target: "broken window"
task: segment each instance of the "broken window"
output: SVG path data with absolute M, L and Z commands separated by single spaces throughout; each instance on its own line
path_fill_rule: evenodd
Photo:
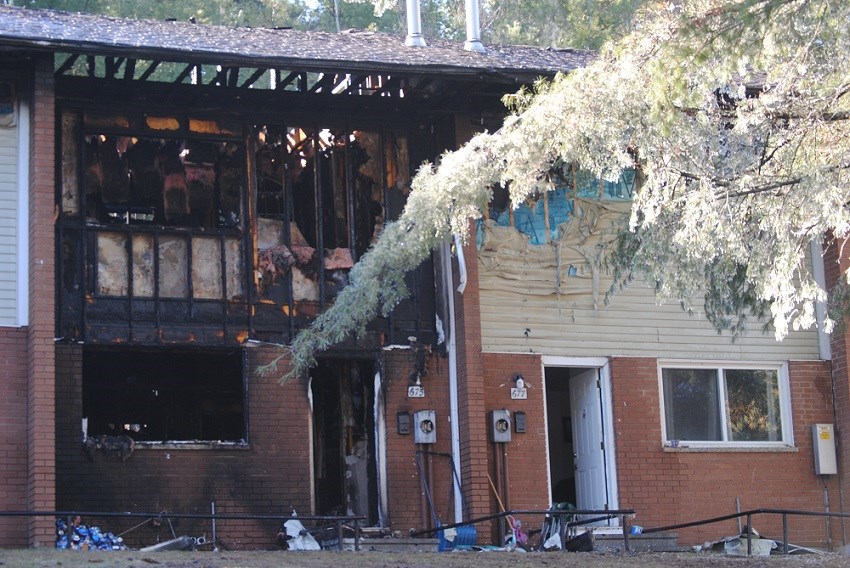
M 663 368 L 661 373 L 664 409 L 665 441 L 677 444 L 695 442 L 757 443 L 788 442 L 786 433 L 790 431 L 789 424 L 782 424 L 790 418 L 782 410 L 788 395 L 787 381 L 780 369 L 732 368 Z
M 609 181 L 601 179 L 585 171 L 567 167 L 564 171 L 552 173 L 552 179 L 555 189 L 538 195 L 514 208 L 510 202 L 506 188 L 495 188 L 493 200 L 490 205 L 488 216 L 497 226 L 512 227 L 529 237 L 530 244 L 539 245 L 559 240 L 563 235 L 564 226 L 574 216 L 575 199 L 597 199 L 603 201 L 631 201 L 636 187 L 636 172 L 632 170 L 624 170 L 617 181 Z M 483 241 L 483 231 L 479 222 L 478 241 L 479 248 Z
M 244 277 L 242 247 L 243 205 L 247 176 L 245 147 L 239 126 L 211 120 L 152 116 L 84 114 L 65 112 L 62 123 L 62 203 L 65 216 L 76 216 L 83 210 L 88 234 L 93 235 L 94 264 L 90 279 L 96 296 L 119 297 L 227 300 L 242 299 Z M 80 170 L 73 166 L 82 163 Z
M 88 433 L 89 437 L 127 435 L 137 441 L 162 442 L 189 441 L 245 443 L 246 439 L 245 394 L 243 368 L 243 354 L 241 350 L 215 350 L 126 349 L 84 349 L 82 383 L 83 417 L 88 419 Z
M 258 127 L 256 145 L 259 296 L 278 304 L 293 302 L 320 302 L 334 297 L 348 282 L 348 271 L 376 240 L 382 229 L 385 215 L 385 192 L 396 194 L 409 182 L 406 139 L 369 131 L 267 126 Z

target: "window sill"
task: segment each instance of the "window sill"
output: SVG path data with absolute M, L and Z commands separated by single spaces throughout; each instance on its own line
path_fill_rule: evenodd
M 137 450 L 234 450 L 243 451 L 250 450 L 250 446 L 247 442 L 205 441 L 191 440 L 193 441 L 164 441 L 162 442 L 148 441 L 135 442 L 134 449 Z
M 673 447 L 666 445 L 662 448 L 664 453 L 715 453 L 719 452 L 740 453 L 795 453 L 799 451 L 797 447 L 786 445 L 743 445 L 739 446 L 735 445 L 683 445 L 682 443 L 677 447 Z

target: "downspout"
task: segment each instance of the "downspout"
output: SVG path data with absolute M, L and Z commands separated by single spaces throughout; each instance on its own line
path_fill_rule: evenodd
M 407 22 L 408 32 L 405 41 L 405 45 L 413 47 L 426 47 L 426 43 L 422 34 L 420 8 L 419 0 L 406 0 Z
M 480 39 L 479 5 L 478 0 L 465 0 L 466 24 L 466 40 L 463 47 L 468 51 L 473 51 L 483 53 L 486 51 Z
M 454 490 L 454 522 L 463 522 L 463 505 L 460 466 L 461 460 L 459 422 L 457 347 L 456 336 L 456 318 L 455 314 L 453 276 L 451 257 L 451 251 L 448 240 L 441 243 L 441 254 L 443 281 L 444 288 L 447 292 L 448 316 L 449 321 L 447 343 L 449 369 L 450 423 L 452 446 L 452 458 L 457 475 L 453 476 Z M 462 284 L 465 285 L 465 268 Z
M 30 106 L 28 98 L 29 94 L 24 95 L 19 88 L 17 113 L 18 175 L 17 183 L 18 187 L 17 196 L 18 200 L 17 223 L 17 306 L 16 323 L 20 328 L 29 325 L 29 193 L 30 182 L 29 178 L 30 156 Z
M 819 355 L 822 360 L 832 360 L 831 351 L 830 338 L 824 329 L 824 324 L 826 320 L 825 303 L 820 301 L 815 303 L 815 313 L 818 333 Z M 821 289 L 826 290 L 826 282 L 822 243 L 820 239 L 813 239 L 810 245 L 813 275 L 817 284 Z
M 826 318 L 825 302 L 816 302 L 815 309 L 818 336 L 819 354 L 822 360 L 832 360 L 830 337 L 824 330 L 824 325 Z M 819 238 L 813 240 L 810 245 L 810 249 L 812 260 L 812 271 L 816 282 L 823 290 L 827 290 L 823 252 L 823 241 Z M 836 405 L 835 369 L 831 363 L 830 368 L 830 375 L 833 417 L 833 422 L 838 428 L 838 415 Z M 844 496 L 842 479 L 843 475 L 843 468 L 839 458 L 838 467 L 839 512 L 844 513 Z M 840 520 L 841 525 L 842 545 L 846 555 L 847 545 L 847 537 L 845 520 L 842 516 Z M 824 493 L 825 499 L 828 503 L 828 490 L 824 479 Z M 838 431 L 838 437 L 843 433 Z M 841 452 L 840 446 L 837 451 Z

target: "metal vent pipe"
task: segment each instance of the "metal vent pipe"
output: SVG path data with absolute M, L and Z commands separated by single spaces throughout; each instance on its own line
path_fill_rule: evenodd
M 406 0 L 407 23 L 408 31 L 405 41 L 406 46 L 419 47 L 425 47 L 426 43 L 422 34 L 420 7 L 420 0 Z
M 466 40 L 464 44 L 464 48 L 469 51 L 473 51 L 481 53 L 486 51 L 480 39 L 479 5 L 478 0 L 465 0 L 466 24 Z

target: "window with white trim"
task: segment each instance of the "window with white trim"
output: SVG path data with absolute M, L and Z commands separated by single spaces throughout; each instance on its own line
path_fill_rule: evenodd
M 789 391 L 785 367 L 693 366 L 662 366 L 660 374 L 663 405 L 664 438 L 668 445 L 677 446 L 683 442 L 698 445 L 793 445 L 791 433 Z

